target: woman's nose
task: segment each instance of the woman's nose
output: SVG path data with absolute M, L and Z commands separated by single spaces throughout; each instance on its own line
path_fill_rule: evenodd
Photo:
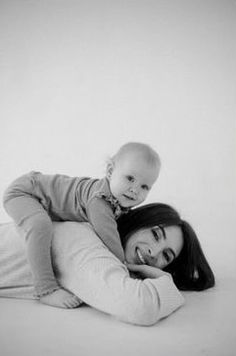
M 153 243 L 150 247 L 149 245 L 148 252 L 149 256 L 154 260 L 157 260 L 160 253 L 164 247 L 163 245 L 163 241 L 160 241 L 159 239 L 158 243 Z
M 148 250 L 147 263 L 152 266 L 156 266 L 157 265 L 158 257 L 159 254 L 155 252 L 154 251 L 152 248 L 149 248 Z

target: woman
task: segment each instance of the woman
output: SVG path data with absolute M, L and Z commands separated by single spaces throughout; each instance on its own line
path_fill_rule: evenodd
M 181 220 L 177 212 L 169 206 L 162 204 L 151 204 L 136 209 L 119 219 L 118 224 L 128 266 L 123 264 L 109 251 L 87 223 L 77 223 L 71 222 L 55 223 L 52 250 L 54 269 L 60 284 L 76 295 L 87 304 L 97 309 L 112 315 L 124 321 L 140 325 L 152 325 L 162 318 L 167 316 L 184 304 L 183 297 L 175 285 L 182 289 L 199 290 L 214 286 L 214 276 L 205 258 L 195 234 L 189 225 Z M 0 296 L 34 298 L 32 280 L 25 256 L 24 249 L 24 242 L 20 240 L 12 224 L 3 224 L 0 230 L 2 244 L 8 242 L 1 248 L 3 252 L 0 261 Z M 142 275 L 142 279 L 130 277 L 127 267 L 134 272 Z
M 178 257 L 173 260 L 168 262 L 164 267 L 156 265 L 156 267 L 161 268 L 165 271 L 171 274 L 177 287 L 181 290 L 198 291 L 207 289 L 213 287 L 215 283 L 214 275 L 205 257 L 200 244 L 196 235 L 190 224 L 183 220 L 181 218 L 177 211 L 168 205 L 164 204 L 155 204 L 155 203 L 136 208 L 128 214 L 119 219 L 118 224 L 119 232 L 124 246 L 126 245 L 126 241 L 129 239 L 130 235 L 137 231 L 153 227 L 155 225 L 165 228 L 172 226 L 176 226 L 179 227 L 182 233 L 183 241 L 183 247 Z M 141 268 L 140 271 L 145 274 L 145 269 Z

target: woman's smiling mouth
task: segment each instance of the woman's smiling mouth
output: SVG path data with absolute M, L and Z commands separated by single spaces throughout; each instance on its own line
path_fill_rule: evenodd
M 139 262 L 141 262 L 141 264 L 146 264 L 145 260 L 139 248 L 137 246 L 136 251 L 138 258 Z

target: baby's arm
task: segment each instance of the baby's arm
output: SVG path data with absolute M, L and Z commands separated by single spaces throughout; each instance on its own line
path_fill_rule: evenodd
M 93 227 L 95 231 L 104 243 L 115 255 L 115 256 L 119 258 L 122 263 L 125 260 L 124 253 L 119 234 L 117 228 L 117 224 L 112 211 L 110 204 L 103 199 L 98 197 L 95 197 L 90 201 L 86 210 L 89 221 Z

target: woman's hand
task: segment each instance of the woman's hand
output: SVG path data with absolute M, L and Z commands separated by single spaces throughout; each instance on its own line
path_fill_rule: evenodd
M 168 275 L 169 277 L 169 273 L 165 272 L 159 268 L 147 265 L 130 264 L 126 263 L 126 266 L 131 273 L 132 276 L 134 272 L 135 275 L 137 275 L 144 279 L 145 278 L 158 278 L 164 275 Z

